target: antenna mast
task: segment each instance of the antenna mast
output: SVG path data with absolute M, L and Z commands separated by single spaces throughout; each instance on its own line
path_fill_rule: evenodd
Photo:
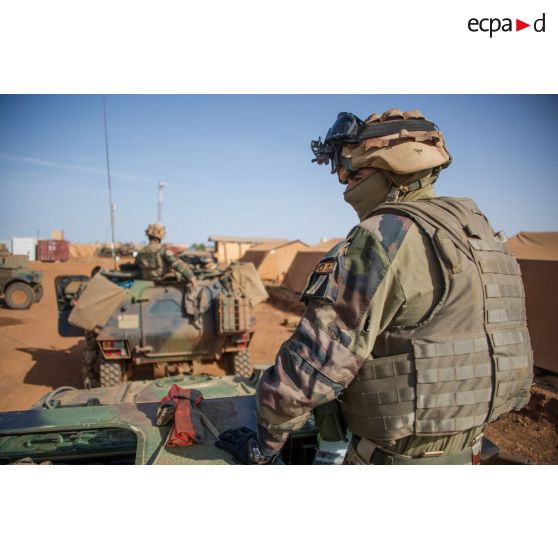
M 115 216 L 115 206 L 112 201 L 112 196 L 110 172 L 109 156 L 108 139 L 107 127 L 106 110 L 105 95 L 102 95 L 103 108 L 104 124 L 105 139 L 106 157 L 107 168 L 108 186 L 109 198 L 111 221 L 111 250 L 113 261 L 114 269 L 116 269 L 115 242 L 115 230 L 114 226 Z
M 162 212 L 163 194 L 163 190 L 166 185 L 164 182 L 160 181 L 158 187 L 158 194 L 157 215 L 157 223 L 162 224 Z

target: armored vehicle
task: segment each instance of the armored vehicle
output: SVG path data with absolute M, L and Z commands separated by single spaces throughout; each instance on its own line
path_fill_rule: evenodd
M 222 274 L 223 270 L 219 268 L 217 260 L 213 252 L 205 251 L 183 251 L 178 254 L 178 257 L 183 261 L 189 265 L 198 278 L 209 278 L 216 277 Z
M 202 365 L 217 363 L 226 373 L 247 376 L 252 374 L 249 349 L 254 330 L 254 306 L 267 298 L 267 294 L 253 266 L 237 266 L 218 273 L 216 277 L 203 279 L 198 274 L 198 285 L 194 288 L 171 277 L 167 280 L 153 281 L 140 279 L 132 264 L 115 271 L 102 270 L 91 278 L 81 275 L 56 277 L 55 285 L 59 314 L 58 332 L 63 337 L 86 336 L 83 374 L 85 387 L 116 385 L 143 371 L 151 372 L 157 378 L 175 374 L 202 374 Z
M 46 395 L 29 410 L 0 413 L 0 464 L 199 464 L 229 464 L 234 463 L 230 455 L 214 446 L 217 436 L 226 429 L 244 426 L 255 429 L 255 404 L 253 383 L 243 378 L 231 377 L 218 378 L 204 375 L 157 379 L 149 382 L 132 382 L 115 387 L 78 390 L 74 388 L 61 387 Z M 156 416 L 159 403 L 174 383 L 185 389 L 195 389 L 202 393 L 204 399 L 199 406 L 203 428 L 202 442 L 185 447 L 165 447 L 173 425 L 157 427 Z M 309 420 L 302 431 L 292 435 L 281 454 L 283 462 L 289 464 L 331 463 L 343 458 L 332 452 L 320 454 L 318 432 L 313 421 Z
M 46 395 L 27 410 L 0 413 L 0 464 L 164 464 L 182 465 L 233 464 L 232 456 L 213 445 L 220 434 L 230 428 L 247 427 L 255 431 L 255 380 L 231 376 L 219 378 L 206 375 L 190 376 L 181 375 L 147 382 L 132 382 L 108 388 L 78 389 L 67 387 L 60 387 Z M 167 446 L 174 424 L 157 426 L 156 417 L 161 399 L 166 395 L 174 383 L 184 389 L 194 389 L 202 393 L 203 399 L 197 408 L 200 415 L 202 430 L 200 441 L 189 446 L 171 448 Z M 276 464 L 342 464 L 350 436 L 328 440 L 316 415 L 310 417 L 301 430 L 290 435 Z M 480 463 L 492 464 L 525 463 L 499 455 L 497 446 L 484 438 Z
M 17 256 L 5 254 L 0 256 L 0 295 L 4 295 L 4 302 L 7 307 L 11 309 L 29 309 L 33 303 L 38 303 L 43 297 L 42 273 L 28 269 L 27 267 L 29 260 L 27 256 Z

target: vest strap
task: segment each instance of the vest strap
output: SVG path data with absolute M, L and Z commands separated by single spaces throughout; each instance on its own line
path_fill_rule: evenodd
M 353 450 L 357 455 L 356 463 L 361 464 L 388 465 L 462 465 L 479 464 L 482 445 L 482 434 L 474 439 L 471 445 L 458 453 L 450 454 L 444 454 L 444 452 L 431 452 L 418 457 L 412 457 L 387 451 L 366 438 L 354 439 L 351 445 Z

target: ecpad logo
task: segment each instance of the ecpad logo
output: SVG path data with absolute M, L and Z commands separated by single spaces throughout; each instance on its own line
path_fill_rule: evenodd
M 480 19 L 472 18 L 468 22 L 468 29 L 472 32 L 488 32 L 491 39 L 493 34 L 500 31 L 505 32 L 513 32 L 512 18 L 484 18 Z M 541 17 L 535 20 L 532 26 L 535 32 L 545 32 L 545 13 L 543 13 Z M 515 19 L 515 31 L 520 31 L 528 27 L 532 25 L 519 19 Z

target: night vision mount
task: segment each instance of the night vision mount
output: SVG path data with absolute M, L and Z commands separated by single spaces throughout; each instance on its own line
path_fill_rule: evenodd
M 331 162 L 332 167 L 331 174 L 336 173 L 341 163 L 341 152 L 344 143 L 359 143 L 365 139 L 382 137 L 399 133 L 403 129 L 410 131 L 438 131 L 437 127 L 433 122 L 423 119 L 401 119 L 367 124 L 351 113 L 343 112 L 338 115 L 337 119 L 326 135 L 324 142 L 320 139 L 311 141 L 311 149 L 315 156 L 312 162 L 316 162 L 321 165 Z
M 340 163 L 340 154 L 344 143 L 357 143 L 360 141 L 359 136 L 365 125 L 363 121 L 351 113 L 342 112 L 338 115 L 337 119 L 326 135 L 325 139 L 322 143 L 321 137 L 317 140 L 311 141 L 311 149 L 315 156 L 312 162 L 317 162 L 319 165 L 331 162 L 332 167 L 331 174 L 336 173 Z

